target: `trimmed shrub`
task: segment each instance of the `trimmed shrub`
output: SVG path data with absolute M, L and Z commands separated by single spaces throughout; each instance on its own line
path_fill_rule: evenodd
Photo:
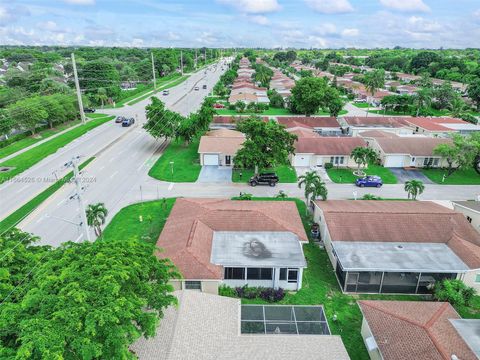
M 434 290 L 434 298 L 439 301 L 447 301 L 453 305 L 468 306 L 471 300 L 476 293 L 475 289 L 467 286 L 460 280 L 455 279 L 451 280 L 446 279 L 441 282 L 436 282 Z
M 333 164 L 329 162 L 328 162 L 324 164 L 324 168 L 328 170 L 328 169 L 332 169 L 333 168 Z
M 277 302 L 282 300 L 285 295 L 285 291 L 281 288 L 277 289 L 260 287 L 248 287 L 246 284 L 242 287 L 236 287 L 235 290 L 236 296 L 240 298 L 251 299 L 255 299 L 259 298 L 265 301 L 270 302 Z

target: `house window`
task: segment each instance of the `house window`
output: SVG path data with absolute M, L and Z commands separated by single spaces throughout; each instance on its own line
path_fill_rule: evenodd
M 439 159 L 437 158 L 435 158 L 433 162 L 433 166 L 438 167 L 439 165 Z
M 472 218 L 470 216 L 466 216 L 467 221 L 470 223 L 472 223 Z
M 287 281 L 287 268 L 281 268 L 280 271 L 279 280 L 285 281 L 286 279 Z
M 424 158 L 424 160 L 423 165 L 426 166 L 432 166 L 433 164 L 435 159 L 431 157 L 428 157 Z M 438 163 L 438 158 L 437 160 L 437 165 Z
M 272 280 L 273 274 L 272 268 L 247 268 L 247 280 Z
M 226 267 L 224 270 L 224 279 L 229 280 L 244 280 L 245 278 L 245 268 L 241 267 Z
M 480 283 L 480 273 L 477 273 L 475 279 L 475 283 Z
M 298 279 L 298 269 L 288 269 L 288 282 L 291 283 L 297 283 Z
M 330 161 L 331 163 L 336 165 L 340 165 L 344 163 L 344 157 L 342 156 L 337 156 L 333 157 L 334 156 L 330 157 Z
M 201 281 L 185 281 L 185 289 L 190 290 L 201 290 Z

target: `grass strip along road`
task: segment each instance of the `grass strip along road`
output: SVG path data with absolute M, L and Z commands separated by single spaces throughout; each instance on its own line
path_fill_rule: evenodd
M 95 119 L 88 122 L 84 125 L 75 128 L 57 137 L 35 147 L 19 155 L 0 164 L 0 167 L 12 167 L 13 169 L 6 172 L 0 173 L 0 184 L 16 176 L 55 152 L 62 147 L 91 130 L 113 119 L 115 116 L 108 116 Z
M 154 91 L 152 91 L 127 103 L 127 105 L 133 105 L 148 98 L 153 95 L 162 90 L 176 86 L 185 81 L 189 76 L 185 75 L 183 76 L 182 76 L 176 80 L 168 83 L 168 84 L 159 87 Z
M 63 186 L 63 185 L 71 180 L 73 176 L 73 172 L 74 171 L 70 172 L 62 178 L 55 182 L 45 190 L 43 191 L 0 222 L 0 233 L 3 233 L 7 230 L 15 226 L 19 223 L 25 218 L 39 206 L 48 198 L 52 195 Z M 80 170 L 84 168 L 91 162 L 96 158 L 92 157 L 82 163 L 79 167 Z
M 46 139 L 56 134 L 80 123 L 80 119 L 66 123 L 62 124 L 51 129 L 47 129 L 40 131 L 33 136 L 29 136 L 14 142 L 0 149 L 0 159 L 1 159 L 34 144 L 38 142 Z

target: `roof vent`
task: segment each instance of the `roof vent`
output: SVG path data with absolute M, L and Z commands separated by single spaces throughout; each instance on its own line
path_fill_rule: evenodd
M 396 249 L 401 250 L 405 249 L 404 248 L 403 245 L 398 245 L 397 244 Z
M 451 355 L 451 360 L 459 360 L 459 358 L 454 354 Z

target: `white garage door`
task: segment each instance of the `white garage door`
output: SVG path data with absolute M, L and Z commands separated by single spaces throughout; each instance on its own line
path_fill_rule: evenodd
M 391 156 L 386 156 L 385 161 L 384 167 L 388 167 L 397 168 L 404 167 L 404 159 L 405 157 L 401 155 L 389 155 Z
M 219 156 L 216 154 L 204 154 L 203 157 L 203 165 L 219 165 Z
M 294 158 L 294 166 L 302 167 L 306 167 L 310 166 L 310 155 L 300 155 L 296 154 Z

